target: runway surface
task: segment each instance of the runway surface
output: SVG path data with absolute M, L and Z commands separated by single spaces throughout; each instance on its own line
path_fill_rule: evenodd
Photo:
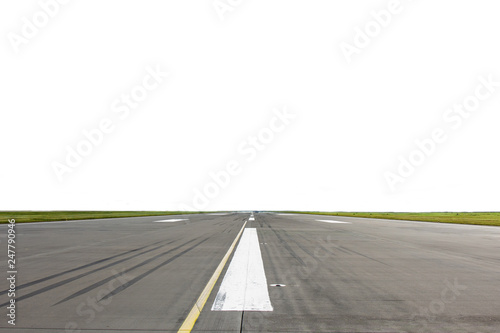
M 0 301 L 2 309 L 0 332 L 40 332 L 44 333 L 63 332 L 176 332 L 194 323 L 193 332 L 466 332 L 480 333 L 500 332 L 500 228 L 493 227 L 291 214 L 241 212 L 224 214 L 203 214 L 21 224 L 17 224 L 16 253 L 17 258 L 16 327 L 7 324 L 8 280 L 0 284 Z M 0 259 L 7 278 L 7 225 L 0 225 Z

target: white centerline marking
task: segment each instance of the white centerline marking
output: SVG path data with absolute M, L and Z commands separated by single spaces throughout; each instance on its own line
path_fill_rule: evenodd
M 254 228 L 246 228 L 226 273 L 212 307 L 212 311 L 273 311 L 269 295 L 267 282 L 256 229 Z
M 186 221 L 189 219 L 169 219 L 167 220 L 163 220 L 153 221 L 156 222 L 175 222 Z
M 315 220 L 319 222 L 334 223 L 341 223 L 350 224 L 351 222 L 340 221 L 330 220 Z

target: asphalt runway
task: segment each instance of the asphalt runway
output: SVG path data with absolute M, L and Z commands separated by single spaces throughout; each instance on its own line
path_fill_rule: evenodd
M 0 332 L 28 333 L 79 332 L 175 332 L 193 325 L 192 332 L 449 332 L 500 333 L 500 228 L 494 227 L 290 214 L 241 212 L 224 214 L 202 214 L 20 224 L 16 225 L 16 326 L 7 324 L 9 282 L 5 278 L 0 287 L 1 320 Z M 7 225 L 0 225 L 0 259 L 7 278 Z

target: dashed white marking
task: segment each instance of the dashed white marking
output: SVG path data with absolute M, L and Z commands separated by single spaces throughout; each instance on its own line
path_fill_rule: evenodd
M 186 221 L 189 219 L 169 219 L 167 220 L 163 220 L 153 221 L 156 222 L 175 222 Z
M 315 220 L 319 222 L 333 223 L 337 223 L 350 224 L 351 222 L 340 221 L 330 220 Z
M 268 286 L 265 274 L 256 228 L 246 228 L 226 273 L 212 307 L 212 311 L 273 311 L 268 291 Z

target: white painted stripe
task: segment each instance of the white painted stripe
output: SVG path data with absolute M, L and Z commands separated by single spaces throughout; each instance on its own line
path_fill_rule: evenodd
M 175 222 L 186 221 L 189 219 L 169 219 L 167 220 L 163 220 L 153 221 L 156 222 Z
M 315 220 L 319 222 L 334 223 L 341 223 L 350 224 L 351 222 L 340 221 L 330 220 Z
M 83 222 L 87 223 L 96 222 L 110 222 L 114 220 L 116 222 L 120 222 L 116 220 L 131 218 L 141 218 L 139 217 L 120 217 L 116 218 L 94 219 L 73 220 L 61 221 L 57 221 L 35 222 L 26 222 L 16 223 L 16 227 L 21 226 L 33 226 L 43 224 L 49 224 L 68 223 L 76 223 Z M 1 224 L 5 226 L 9 224 L 5 223 L 7 224 Z
M 20 223 L 16 223 L 16 227 L 20 226 L 21 225 L 30 225 L 49 224 L 67 223 L 86 222 L 99 222 L 102 220 L 100 219 L 96 219 L 94 220 L 79 220 L 61 221 L 42 222 L 36 222 Z M 5 225 L 7 225 L 6 223 Z
M 256 228 L 246 228 L 226 273 L 214 303 L 212 307 L 212 311 L 274 311 L 269 296 L 268 287 L 263 264 L 257 232 Z
M 130 219 L 145 219 L 150 218 L 156 216 L 140 216 L 132 217 L 134 216 L 130 217 L 122 217 L 110 218 L 88 219 L 77 220 L 57 221 L 34 222 L 20 222 L 16 223 L 16 227 L 21 226 L 33 226 L 41 224 L 48 224 L 69 223 L 76 223 L 80 222 L 81 223 L 86 222 L 84 223 L 99 222 L 121 222 L 117 220 Z M 0 224 L 0 228 L 3 226 L 7 227 L 9 223 L 4 223 L 6 224 Z M 195 215 L 193 214 L 185 214 L 188 215 Z M 195 214 L 198 215 L 200 214 Z
M 178 331 L 178 333 L 187 333 L 191 332 L 213 289 L 221 273 L 234 249 L 244 230 L 246 226 L 247 222 L 245 222 L 222 260 L 219 264 L 215 271 L 196 302 L 189 313 L 182 325 Z

